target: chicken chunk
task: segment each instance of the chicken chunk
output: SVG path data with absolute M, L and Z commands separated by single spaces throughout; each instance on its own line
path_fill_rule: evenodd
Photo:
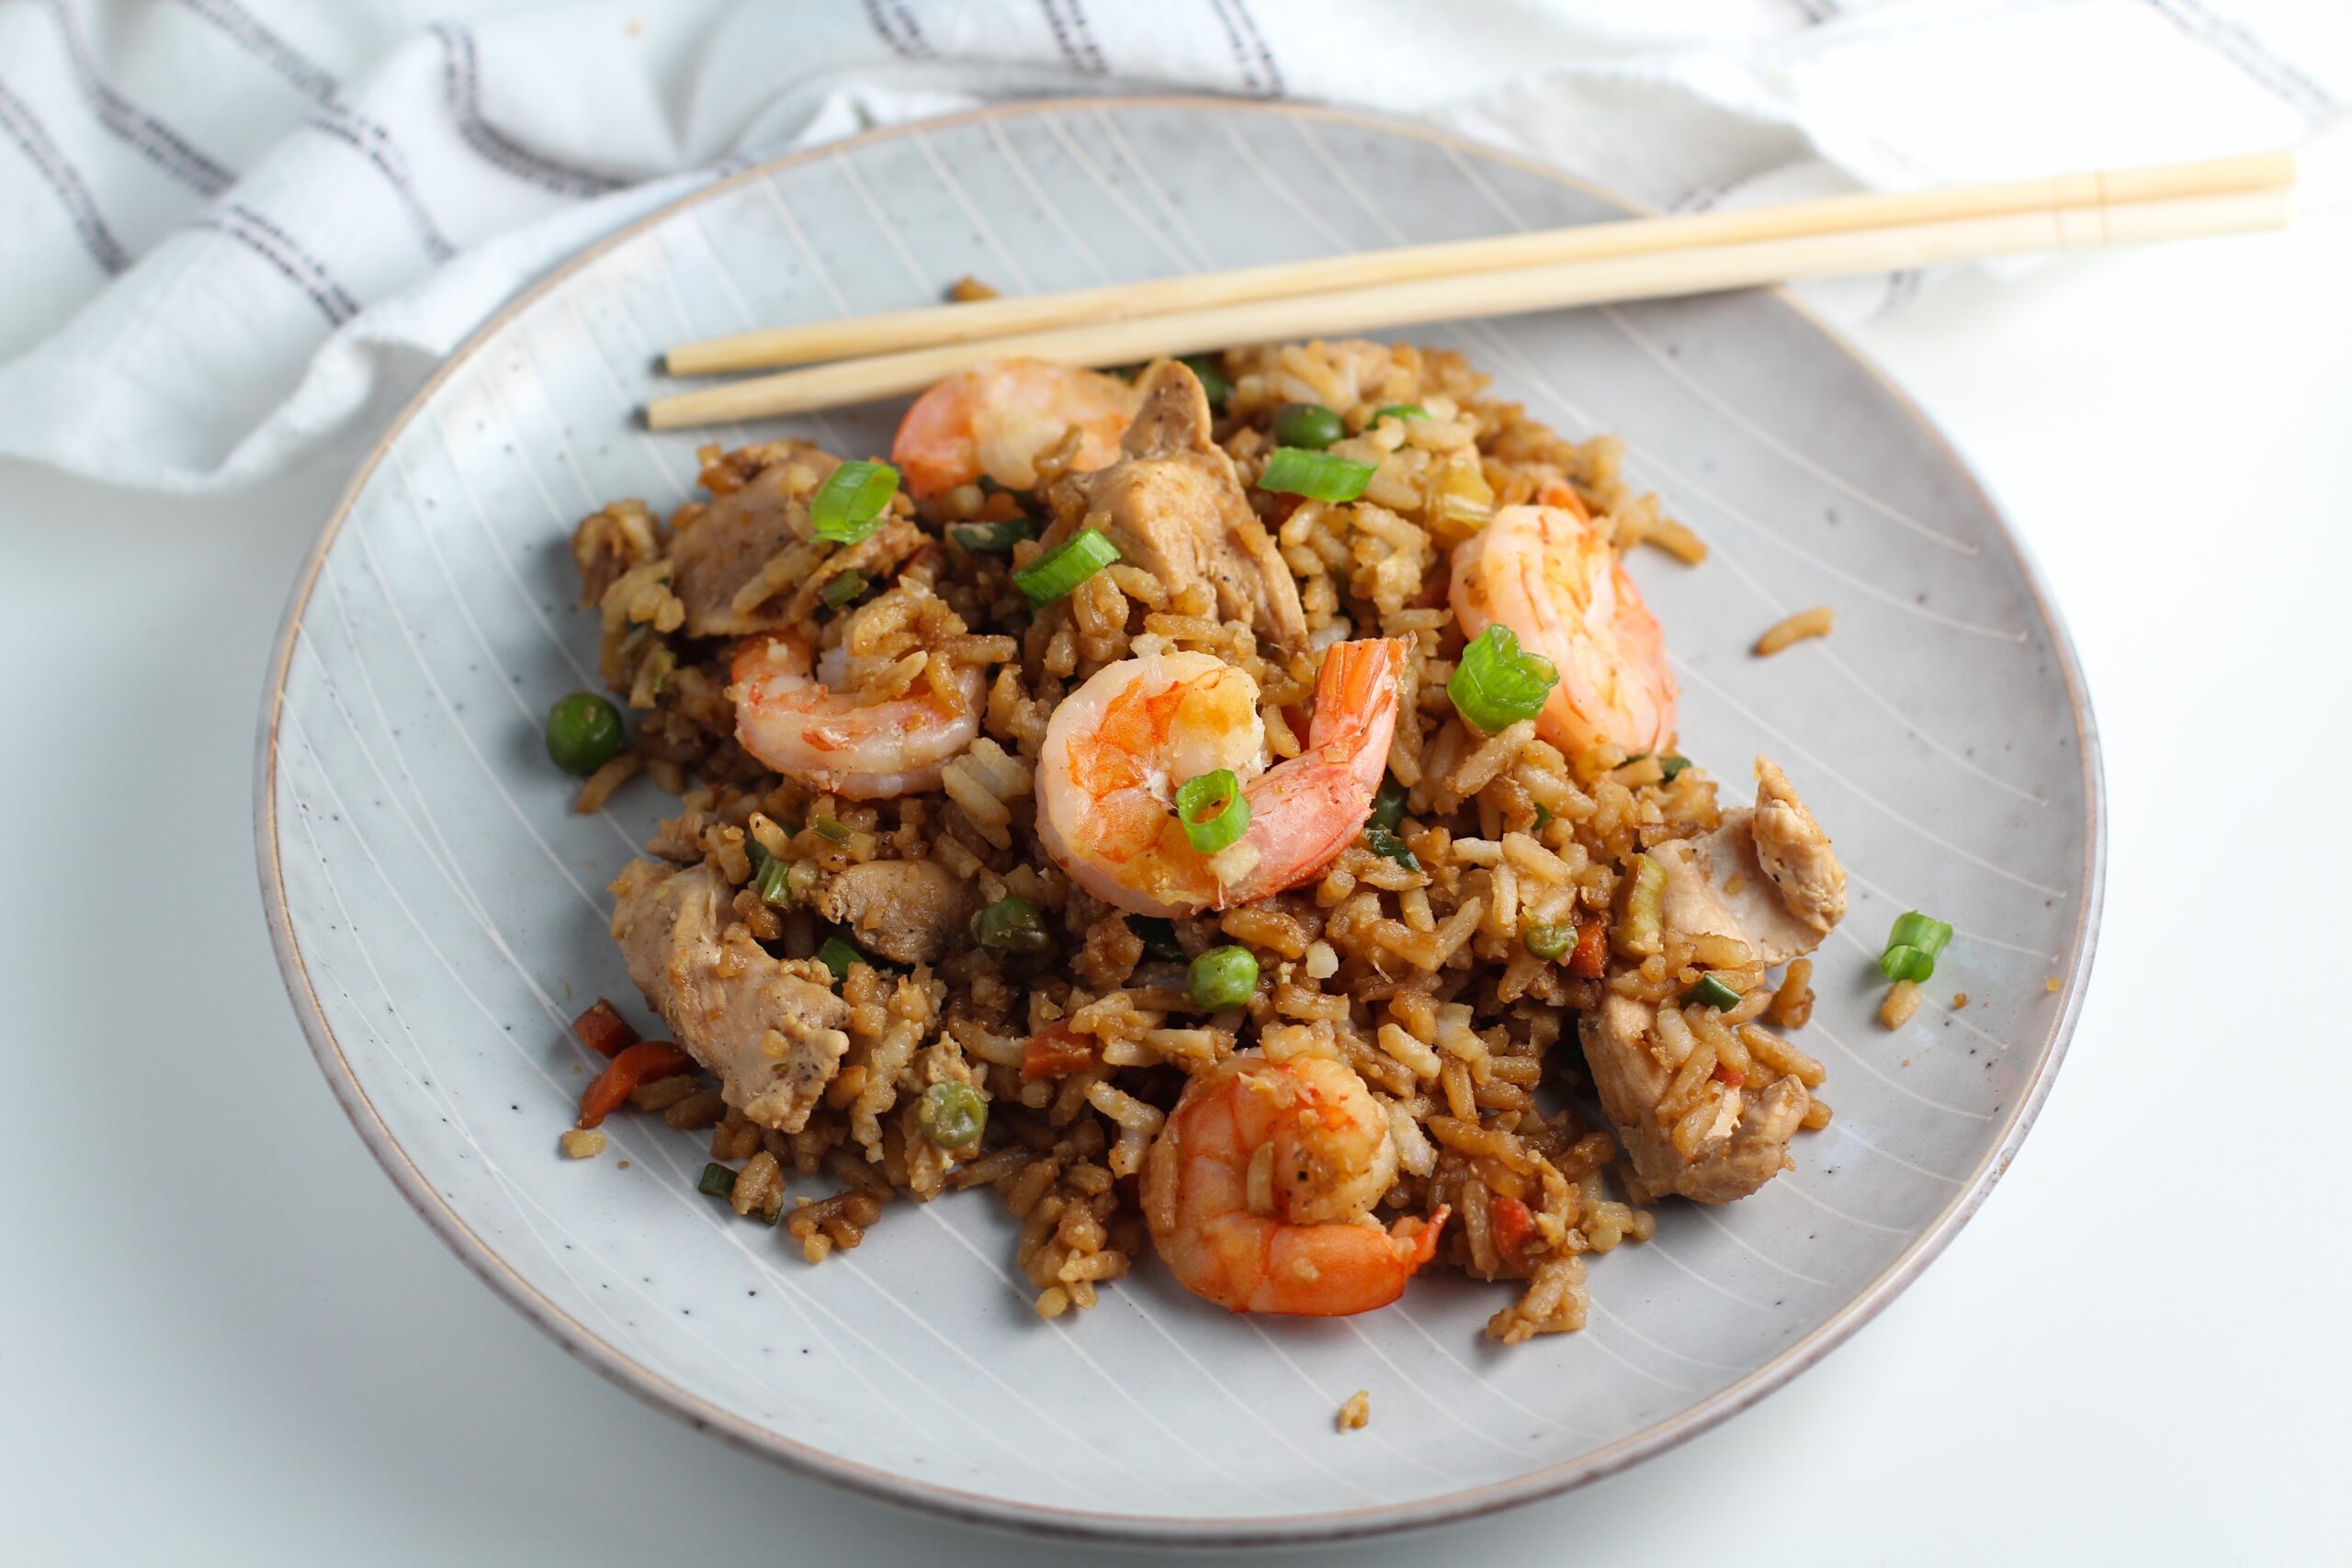
M 850 926 L 862 947 L 897 964 L 935 964 L 965 931 L 978 904 L 978 889 L 932 861 L 874 861 L 852 866 L 823 880 L 812 891 L 809 903 L 825 919 Z
M 677 535 L 672 549 L 672 591 L 685 606 L 685 631 L 695 637 L 742 635 L 782 627 L 779 603 L 739 612 L 731 601 L 778 554 L 809 537 L 808 502 L 840 460 L 805 442 L 790 441 L 748 449 L 736 457 L 762 459 L 741 486 L 716 496 L 701 514 Z
M 1718 829 L 1698 838 L 1665 842 L 1648 852 L 1668 873 L 1662 914 L 1666 927 L 1691 935 L 1709 934 L 1733 937 L 1747 943 L 1758 962 L 1770 966 L 1812 952 L 1845 913 L 1845 877 L 1828 838 L 1775 763 L 1759 757 L 1756 765 L 1758 785 L 1755 808 L 1726 811 Z
M 1758 1088 L 1725 1087 L 1694 1157 L 1687 1157 L 1675 1146 L 1661 1104 L 1679 1065 L 1665 1057 L 1656 1032 L 1657 1010 L 1631 998 L 1611 994 L 1579 1020 L 1579 1035 L 1602 1106 L 1620 1134 L 1634 1168 L 1632 1179 L 1635 1201 L 1646 1201 L 1672 1192 L 1710 1205 L 1730 1201 L 1751 1193 L 1790 1164 L 1785 1149 L 1811 1103 L 1808 1090 L 1795 1077 L 1784 1076 Z
M 720 1077 L 724 1100 L 758 1124 L 785 1133 L 800 1132 L 849 1047 L 847 1005 L 822 978 L 824 966 L 812 961 L 786 962 L 772 957 L 732 916 L 733 888 L 716 869 L 699 864 L 684 868 L 640 858 L 626 867 L 611 887 L 617 897 L 611 927 L 633 980 L 695 1060 Z
M 1194 374 L 1182 364 L 1164 363 L 1149 373 L 1141 386 L 1142 404 L 1121 442 L 1122 457 L 1105 468 L 1058 480 L 1047 496 L 1057 521 L 1044 541 L 1050 547 L 1087 525 L 1102 529 L 1125 559 L 1174 589 L 1203 582 L 1213 591 L 1220 618 L 1249 622 L 1262 641 L 1289 654 L 1306 648 L 1306 626 L 1295 578 L 1249 502 L 1231 460 L 1211 439 L 1211 417 L 1205 395 Z

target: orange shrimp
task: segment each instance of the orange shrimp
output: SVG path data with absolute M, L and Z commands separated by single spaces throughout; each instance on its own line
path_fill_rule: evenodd
M 977 665 L 958 671 L 965 711 L 955 714 L 924 684 L 903 696 L 872 704 L 833 690 L 813 671 L 808 639 L 791 633 L 744 641 L 733 659 L 728 694 L 737 703 L 737 739 L 754 758 L 781 773 L 851 799 L 887 798 L 941 787 L 943 767 L 978 737 L 984 688 L 984 673 Z M 826 655 L 829 663 L 841 656 L 836 649 Z
M 1397 716 L 1397 671 L 1409 644 L 1385 638 L 1335 644 L 1323 658 L 1306 750 L 1268 769 L 1256 682 L 1246 672 L 1205 653 L 1182 651 L 1132 658 L 1105 667 L 1057 705 L 1048 722 L 1036 774 L 1038 835 L 1046 849 L 1080 886 L 1119 908 L 1146 915 L 1189 915 L 1266 897 L 1313 877 L 1360 833 L 1380 781 Z M 1222 769 L 1234 773 L 1250 813 L 1243 838 L 1214 854 L 1194 849 L 1173 808 L 1174 791 L 1186 781 Z
M 1560 677 L 1536 720 L 1543 738 L 1570 753 L 1607 740 L 1635 755 L 1660 750 L 1674 736 L 1677 687 L 1668 663 L 1662 632 L 1600 525 L 1575 504 L 1506 506 L 1486 526 L 1453 548 L 1450 603 L 1465 637 L 1476 637 L 1491 622 L 1508 626 L 1524 648 L 1551 659 Z
M 933 386 L 908 410 L 893 440 L 892 457 L 914 497 L 926 500 L 986 477 L 1012 490 L 1027 491 L 1038 483 L 1035 462 L 1075 428 L 1082 434 L 1072 471 L 1089 471 L 1105 467 L 1119 456 L 1119 443 L 1138 405 L 1137 389 L 1114 377 L 1033 358 L 1012 357 L 981 362 Z
M 1384 1111 L 1351 1067 L 1327 1057 L 1300 1057 L 1279 1063 L 1250 1054 L 1232 1056 L 1192 1078 L 1150 1149 L 1143 1172 L 1142 1204 L 1159 1256 L 1187 1290 L 1232 1311 L 1337 1317 L 1372 1310 L 1396 1301 L 1409 1278 L 1433 1256 L 1448 1211 L 1400 1219 L 1385 1231 L 1371 1213 L 1396 1178 L 1399 1159 Z

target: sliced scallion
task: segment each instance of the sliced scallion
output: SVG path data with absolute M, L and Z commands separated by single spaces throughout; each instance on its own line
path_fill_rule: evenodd
M 847 605 L 865 592 L 870 583 L 863 572 L 849 570 L 838 573 L 826 581 L 819 593 L 820 600 L 826 607 L 838 609 Z
M 1447 685 L 1447 693 L 1463 718 L 1480 731 L 1490 736 L 1521 721 L 1537 716 L 1559 679 L 1555 665 L 1542 654 L 1521 650 L 1515 632 L 1499 623 L 1490 625 L 1465 647 L 1461 660 Z
M 1662 755 L 1657 758 L 1665 782 L 1670 783 L 1691 765 L 1689 759 L 1675 755 Z
M 956 525 L 949 529 L 949 535 L 958 546 L 975 555 L 1010 557 L 1016 543 L 1037 536 L 1040 528 L 1035 520 L 1023 517 L 1002 522 Z
M 1922 949 L 1905 944 L 1898 944 L 1887 948 L 1879 961 L 1881 970 L 1890 982 L 1910 981 L 1923 982 L 1932 977 L 1935 967 L 1935 957 Z
M 1952 938 L 1953 927 L 1917 911 L 1907 911 L 1894 921 L 1879 966 L 1891 983 L 1905 980 L 1924 981 L 1933 976 L 1936 960 Z
M 861 459 L 842 462 L 822 482 L 810 503 L 811 532 L 815 538 L 839 544 L 854 544 L 870 536 L 879 526 L 900 479 L 898 470 L 888 465 Z
M 1706 975 L 1682 994 L 1684 1004 L 1702 1003 L 1721 1011 L 1726 1011 L 1737 1006 L 1742 995 L 1715 976 Z
M 836 986 L 845 981 L 853 965 L 871 962 L 860 950 L 842 938 L 837 936 L 828 938 L 815 956 L 831 972 Z
M 1430 418 L 1426 410 L 1417 405 L 1397 404 L 1385 406 L 1377 410 L 1374 416 L 1374 424 L 1384 419 L 1395 418 L 1404 423 Z
M 785 908 L 790 906 L 791 898 L 788 885 L 789 863 L 772 857 L 766 857 L 759 865 L 752 884 L 755 893 L 763 902 L 773 908 Z
M 1143 957 L 1153 962 L 1184 962 L 1185 954 L 1174 933 L 1172 921 L 1167 918 L 1131 915 L 1126 918 L 1129 930 L 1143 942 Z
M 1273 492 L 1293 494 L 1328 502 L 1341 502 L 1354 500 L 1365 491 L 1376 470 L 1377 465 L 1292 446 L 1276 447 L 1258 482 L 1259 488 Z
M 810 829 L 828 842 L 837 846 L 847 842 L 854 831 L 847 825 L 830 816 L 820 815 L 813 818 L 809 824 Z
M 1034 609 L 1042 609 L 1060 600 L 1098 571 L 1121 558 L 1116 547 L 1099 530 L 1090 528 L 1081 531 L 1012 575 Z
M 697 1183 L 698 1190 L 707 1195 L 723 1198 L 731 1196 L 739 1173 L 728 1165 L 711 1161 L 706 1167 Z
M 1204 854 L 1215 854 L 1243 838 L 1250 818 L 1250 809 L 1236 775 L 1229 770 L 1218 769 L 1186 781 L 1174 792 L 1178 818 L 1193 848 Z
M 1374 795 L 1367 822 L 1394 832 L 1402 819 L 1408 802 L 1408 792 L 1405 787 L 1391 777 L 1385 777 Z
M 1409 871 L 1420 871 L 1419 863 L 1413 852 L 1396 832 L 1376 823 L 1369 823 L 1363 830 L 1364 844 L 1372 852 L 1391 859 Z

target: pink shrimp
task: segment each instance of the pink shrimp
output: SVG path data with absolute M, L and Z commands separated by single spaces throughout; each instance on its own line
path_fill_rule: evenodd
M 983 362 L 936 383 L 902 417 L 891 455 L 913 496 L 925 500 L 986 477 L 1009 489 L 1029 491 L 1038 482 L 1035 463 L 1076 428 L 1081 435 L 1072 471 L 1089 471 L 1105 467 L 1119 455 L 1119 443 L 1138 405 L 1137 389 L 1114 377 L 1033 358 L 1014 357 Z
M 1560 676 L 1536 722 L 1543 738 L 1570 753 L 1607 740 L 1635 755 L 1662 750 L 1674 733 L 1677 688 L 1666 657 L 1662 632 L 1601 529 L 1568 497 L 1571 505 L 1521 505 L 1503 508 L 1484 528 L 1453 548 L 1450 602 L 1465 637 L 1476 637 L 1490 622 L 1508 626 L 1525 649 L 1551 659 Z
M 747 640 L 734 655 L 729 694 L 737 703 L 737 738 L 747 752 L 777 771 L 851 799 L 875 799 L 940 788 L 944 765 L 968 746 L 978 734 L 985 676 L 977 665 L 958 671 L 965 711 L 954 713 L 922 682 L 904 696 L 866 705 L 852 694 L 834 692 L 812 671 L 810 644 L 797 633 Z
M 1409 1278 L 1433 1256 L 1448 1211 L 1400 1219 L 1384 1231 L 1372 1213 L 1396 1177 L 1399 1161 L 1385 1113 L 1353 1069 L 1331 1058 L 1300 1057 L 1280 1063 L 1245 1053 L 1193 1077 L 1157 1137 L 1143 1168 L 1142 1204 L 1159 1254 L 1187 1290 L 1232 1311 L 1337 1317 L 1372 1310 L 1396 1301 Z
M 1382 776 L 1397 715 L 1397 674 L 1408 643 L 1369 639 L 1335 645 L 1324 655 L 1306 750 L 1268 769 L 1256 682 L 1244 671 L 1204 653 L 1183 651 L 1134 658 L 1106 666 L 1059 703 L 1048 722 L 1036 774 L 1038 838 L 1080 886 L 1120 908 L 1148 915 L 1193 914 L 1266 897 L 1314 876 L 1359 834 Z M 1174 793 L 1184 782 L 1223 769 L 1235 774 L 1250 814 L 1242 838 L 1213 854 L 1194 848 L 1173 809 Z

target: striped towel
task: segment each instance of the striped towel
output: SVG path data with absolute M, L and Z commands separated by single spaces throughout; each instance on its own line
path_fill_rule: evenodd
M 462 5 L 421 29 L 395 0 L 0 0 L 0 448 L 121 484 L 187 492 L 254 483 L 357 423 L 381 420 L 486 314 L 562 256 L 639 214 L 749 162 L 875 126 L 1022 96 L 1180 89 L 1348 104 L 1419 117 L 1561 164 L 1659 208 L 1684 210 L 2294 144 L 2335 118 L 2352 89 L 2352 14 L 2340 0 L 1712 0 L 1664 8 L 1602 0 L 591 0 L 587 4 Z M 1920 280 L 1905 275 L 1821 286 L 1825 305 L 1849 318 L 1902 304 Z

